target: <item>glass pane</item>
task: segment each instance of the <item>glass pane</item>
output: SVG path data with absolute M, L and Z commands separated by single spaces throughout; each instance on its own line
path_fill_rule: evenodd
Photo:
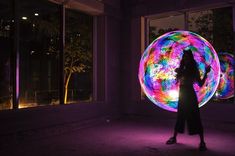
M 211 10 L 205 10 L 197 12 L 189 13 L 188 26 L 189 30 L 198 34 L 203 37 L 211 43 L 213 43 L 213 19 L 212 21 L 213 15 L 213 11 Z
M 66 30 L 65 39 L 66 39 L 65 43 L 65 63 L 64 61 L 65 69 L 65 98 L 64 103 L 78 103 L 82 101 L 91 101 L 92 99 L 93 84 L 92 83 L 93 78 L 92 59 L 92 40 L 93 20 L 92 16 L 87 15 L 74 10 L 66 9 L 66 22 L 65 26 Z
M 223 51 L 224 52 L 228 52 L 232 54 L 234 53 L 233 30 L 233 17 L 232 15 L 233 11 L 232 7 L 227 7 L 229 8 L 223 8 L 213 9 L 213 44 L 215 49 L 219 52 Z
M 10 55 L 12 50 L 10 34 L 11 34 L 12 26 L 12 25 L 14 21 L 12 19 L 10 7 L 11 6 L 10 1 L 2 0 L 0 0 L 0 110 L 7 109 L 12 109 L 12 102 L 11 98 L 12 92 L 11 94 L 10 77 Z
M 184 20 L 184 15 L 182 14 L 178 15 L 171 15 L 167 17 L 161 18 L 151 19 L 149 25 L 149 44 L 158 37 L 164 34 L 165 33 L 175 30 L 183 30 L 184 28 L 185 23 Z M 141 99 L 145 99 L 145 94 L 141 87 Z
M 59 30 L 59 10 L 57 5 L 49 2 L 46 0 L 39 0 L 35 1 L 27 0 L 22 0 L 20 3 L 20 69 L 20 103 L 19 107 L 21 108 L 38 106 L 58 104 L 58 64 Z
M 223 63 L 223 65 L 221 64 L 221 72 L 223 76 L 221 77 L 221 81 L 220 85 L 217 89 L 223 89 L 224 85 L 223 86 L 223 82 L 227 82 L 226 83 L 227 88 L 225 93 L 220 95 L 222 95 L 226 97 L 226 98 L 220 101 L 228 101 L 234 103 L 234 97 L 229 98 L 225 96 L 228 95 L 232 90 L 234 93 L 234 64 L 231 64 L 231 62 L 227 61 L 227 59 L 225 63 L 222 62 L 225 61 L 222 57 L 221 52 L 230 53 L 230 54 L 234 54 L 234 48 L 233 27 L 233 11 L 232 7 L 226 7 L 228 8 L 223 8 L 213 9 L 213 46 L 218 53 L 219 54 L 220 62 L 221 63 Z M 219 90 L 217 93 L 222 90 Z M 229 68 L 227 67 L 230 66 Z
M 182 14 L 180 15 L 178 15 L 161 18 L 150 20 L 149 29 L 149 43 L 150 43 L 155 39 L 161 35 L 162 35 L 167 32 L 175 30 L 183 30 L 184 28 L 184 15 Z
M 209 10 L 205 10 L 197 12 L 189 13 L 189 30 L 193 31 L 197 33 L 203 37 L 211 43 L 217 52 L 219 56 L 221 64 L 223 61 L 220 57 L 222 53 L 220 52 L 223 52 L 233 54 L 234 52 L 234 48 L 233 27 L 233 22 L 232 11 L 233 13 L 232 7 L 228 7 L 224 8 L 220 8 Z M 221 67 L 221 76 L 223 77 L 223 81 L 220 87 L 220 89 L 226 89 L 227 91 L 224 90 L 219 90 L 224 92 L 225 95 L 227 93 L 225 92 L 232 90 L 230 85 L 228 84 L 234 84 L 231 82 L 227 82 L 231 80 L 226 78 L 225 79 L 224 74 L 227 74 L 227 70 L 226 73 L 225 73 Z M 229 99 L 225 99 L 223 100 L 233 101 L 234 97 Z M 229 77 L 234 74 L 230 72 L 229 72 Z M 229 69 L 233 67 L 225 67 Z M 233 80 L 234 82 L 234 77 L 233 78 L 232 82 Z
M 221 51 L 225 52 L 233 53 L 233 22 L 232 11 L 232 7 L 229 7 L 225 8 L 220 8 L 209 10 L 204 10 L 202 11 L 189 13 L 189 30 L 197 33 L 209 41 L 213 46 L 217 52 L 221 52 Z

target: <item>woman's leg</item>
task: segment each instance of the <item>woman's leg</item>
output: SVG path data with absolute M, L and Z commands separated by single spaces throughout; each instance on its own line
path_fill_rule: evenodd
M 200 141 L 201 143 L 205 143 L 204 139 L 204 135 L 202 131 L 199 135 L 200 137 Z
M 177 133 L 178 135 L 177 131 L 174 131 L 173 139 L 174 137 L 176 140 L 177 136 Z
M 168 145 L 177 143 L 177 131 L 174 131 L 173 137 L 169 138 L 166 143 L 167 145 L 168 143 Z
M 207 149 L 206 144 L 204 140 L 204 135 L 202 131 L 199 135 L 200 136 L 200 140 L 199 149 L 201 151 L 206 151 Z

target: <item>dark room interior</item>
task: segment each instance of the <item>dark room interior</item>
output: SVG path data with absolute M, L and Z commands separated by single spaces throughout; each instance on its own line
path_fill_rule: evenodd
M 235 156 L 235 120 L 234 75 L 235 33 L 235 0 L 105 0 L 0 0 L 0 123 L 0 156 L 136 156 Z M 160 108 L 146 93 L 146 89 L 142 89 L 138 75 L 140 62 L 148 46 L 166 33 L 181 30 L 195 32 L 207 40 L 213 47 L 217 56 L 225 52 L 231 57 L 232 64 L 229 68 L 231 79 L 222 82 L 223 73 L 219 74 L 218 81 L 222 87 L 227 84 L 226 96 L 221 98 L 218 83 L 212 95 L 202 105 L 200 113 L 207 150 L 203 151 L 198 150 L 200 140 L 197 135 L 188 135 L 187 129 L 184 134 L 178 134 L 177 143 L 168 146 L 166 142 L 172 135 L 177 117 L 177 113 Z M 223 68 L 223 61 L 219 60 L 221 72 Z M 161 98 L 160 94 L 153 95 Z

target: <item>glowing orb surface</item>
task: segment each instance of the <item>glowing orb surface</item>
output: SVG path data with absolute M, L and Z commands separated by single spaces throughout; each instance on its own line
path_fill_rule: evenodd
M 179 83 L 176 83 L 176 74 L 175 69 L 179 67 L 181 59 L 183 54 L 183 50 L 191 49 L 194 58 L 197 63 L 200 74 L 201 80 L 205 74 L 206 67 L 210 66 L 211 68 L 210 72 L 207 74 L 207 78 L 203 86 L 201 87 L 195 82 L 193 86 L 198 98 L 199 106 L 200 107 L 206 103 L 214 94 L 219 83 L 220 71 L 220 66 L 219 62 L 218 57 L 214 49 L 209 42 L 200 36 L 192 32 L 186 31 L 172 31 L 161 36 L 154 40 L 146 49 L 141 58 L 139 66 L 139 73 L 138 75 L 141 86 L 146 95 L 153 103 L 162 108 L 170 111 L 177 112 L 179 93 Z
M 234 68 L 235 62 L 234 64 L 234 59 L 233 55 L 228 53 L 222 52 L 223 53 L 219 53 L 220 66 L 221 70 L 220 81 L 219 85 L 215 94 L 215 97 L 218 99 L 226 99 L 230 98 L 234 96 Z

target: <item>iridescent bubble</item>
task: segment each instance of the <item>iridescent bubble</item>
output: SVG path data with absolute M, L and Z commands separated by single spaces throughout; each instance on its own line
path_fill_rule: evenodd
M 164 109 L 175 112 L 177 111 L 179 91 L 179 83 L 176 83 L 176 74 L 175 69 L 179 67 L 181 59 L 183 54 L 183 50 L 191 49 L 193 53 L 194 58 L 197 63 L 201 78 L 204 76 L 206 67 L 210 66 L 212 70 L 208 73 L 207 78 L 203 86 L 201 88 L 195 81 L 194 85 L 194 89 L 197 95 L 199 107 L 203 106 L 214 94 L 219 83 L 220 71 L 220 66 L 219 62 L 218 57 L 214 49 L 209 42 L 197 34 L 187 31 L 173 31 L 163 35 L 159 37 L 150 44 L 146 49 L 141 58 L 139 66 L 139 73 L 138 75 L 141 86 L 147 97 L 156 105 Z
M 234 68 L 235 62 L 234 64 L 234 59 L 233 55 L 225 52 L 221 52 L 220 54 L 219 52 L 220 67 L 221 69 L 220 82 L 218 86 L 217 90 L 215 94 L 215 98 L 218 99 L 228 99 L 234 96 Z

